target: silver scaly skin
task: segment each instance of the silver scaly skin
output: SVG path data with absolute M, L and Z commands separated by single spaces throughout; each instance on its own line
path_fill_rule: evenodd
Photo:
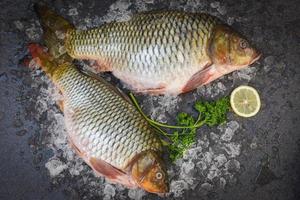
M 46 36 L 45 38 L 48 47 L 60 46 L 64 53 L 66 52 L 75 59 L 86 59 L 95 61 L 94 66 L 95 72 L 101 72 L 110 71 L 118 78 L 128 85 L 133 91 L 152 94 L 167 94 L 176 95 L 193 90 L 231 72 L 248 66 L 260 58 L 260 53 L 248 43 L 244 37 L 222 22 L 215 17 L 204 13 L 192 13 L 177 11 L 163 11 L 149 12 L 137 14 L 127 21 L 119 22 L 112 22 L 90 30 L 78 30 L 64 19 L 48 9 L 42 8 L 38 10 Z
M 117 168 L 125 170 L 131 160 L 140 153 L 148 150 L 161 151 L 161 143 L 159 139 L 153 132 L 147 121 L 143 117 L 131 103 L 126 100 L 104 80 L 99 78 L 101 81 L 83 74 L 73 67 L 66 67 L 55 72 L 60 74 L 60 78 L 56 82 L 65 97 L 64 102 L 64 111 L 66 119 L 66 123 L 70 137 L 75 146 L 81 150 L 87 158 L 92 157 L 103 160 Z
M 112 71 L 114 75 L 130 85 L 136 90 L 141 90 L 149 88 L 166 87 L 171 81 L 178 80 L 173 86 L 168 86 L 170 90 L 176 90 L 178 86 L 187 82 L 189 78 L 199 70 L 199 61 L 204 63 L 208 61 L 207 44 L 214 27 L 219 21 L 214 17 L 206 14 L 188 13 L 173 11 L 167 12 L 155 12 L 135 15 L 131 20 L 123 22 L 113 22 L 91 30 L 80 31 L 73 29 L 68 31 L 65 44 L 68 53 L 74 58 L 93 59 L 98 61 L 98 71 Z
M 150 192 L 157 193 L 164 193 L 168 191 L 167 174 L 162 159 L 160 158 L 162 151 L 162 145 L 161 141 L 147 121 L 124 94 L 119 90 L 111 85 L 103 79 L 92 74 L 87 74 L 80 71 L 70 63 L 71 59 L 67 56 L 63 58 L 55 59 L 50 55 L 44 52 L 42 48 L 37 45 L 33 44 L 29 47 L 32 56 L 42 69 L 51 79 L 62 93 L 63 97 L 63 102 L 59 104 L 64 114 L 69 140 L 71 145 L 80 157 L 99 175 L 104 176 L 112 182 L 119 183 L 131 188 L 137 187 L 141 187 Z M 155 177 L 159 177 L 158 181 Z

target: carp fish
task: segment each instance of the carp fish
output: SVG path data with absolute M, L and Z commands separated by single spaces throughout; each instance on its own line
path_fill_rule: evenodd
M 147 121 L 139 112 L 130 101 L 127 96 L 119 90 L 111 85 L 103 79 L 83 72 L 78 69 L 71 63 L 72 59 L 66 57 L 57 59 L 52 57 L 49 53 L 45 52 L 44 48 L 36 44 L 30 44 L 29 50 L 35 62 L 39 65 L 61 92 L 63 96 L 63 102 L 59 104 L 64 114 L 65 121 L 69 142 L 79 156 L 94 170 L 97 175 L 103 176 L 109 181 L 113 183 L 119 183 L 129 188 L 134 188 L 139 187 L 151 193 L 163 194 L 169 191 L 168 179 L 166 169 L 163 161 L 161 157 L 162 149 L 162 144 L 160 138 L 156 135 Z
M 43 28 L 48 34 L 46 40 L 50 38 L 56 38 L 57 44 L 72 57 L 76 59 L 85 59 L 95 61 L 93 67 L 96 72 L 111 72 L 131 89 L 136 92 L 155 94 L 165 94 L 176 95 L 190 91 L 200 86 L 207 84 L 216 79 L 224 75 L 248 66 L 260 58 L 260 53 L 241 35 L 215 17 L 204 13 L 191 13 L 179 11 L 154 11 L 137 14 L 127 21 L 107 23 L 99 27 L 87 30 L 76 30 L 73 25 L 44 6 L 37 6 L 37 11 L 41 19 Z

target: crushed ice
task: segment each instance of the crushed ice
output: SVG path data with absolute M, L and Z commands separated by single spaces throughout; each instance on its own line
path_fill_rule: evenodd
M 54 158 L 51 158 L 45 165 L 45 166 L 48 170 L 51 177 L 53 177 L 57 176 L 64 170 L 68 168 L 68 166 L 64 163 L 58 159 Z
M 249 67 L 233 72 L 233 74 L 234 78 L 241 79 L 245 80 L 249 82 L 256 74 L 257 69 L 254 67 Z
M 143 190 L 138 188 L 139 189 L 132 189 L 128 191 L 128 197 L 134 200 L 142 200 L 142 199 L 146 194 L 147 193 Z
M 186 153 L 183 158 L 179 160 L 168 169 L 170 180 L 170 195 L 179 198 L 188 190 L 210 191 L 215 187 L 225 188 L 227 183 L 236 179 L 236 174 L 240 169 L 239 156 L 241 152 L 241 144 L 236 142 L 232 142 L 240 126 L 236 121 L 231 121 L 212 132 L 202 133 L 196 144 L 190 149 Z M 41 75 L 39 69 L 31 74 L 36 78 L 32 86 L 35 87 L 44 83 L 48 84 L 47 88 L 42 87 L 36 102 L 37 119 L 47 112 L 47 123 L 41 124 L 41 128 L 47 130 L 49 137 L 45 143 L 54 151 L 54 156 L 47 161 L 45 165 L 49 172 L 49 174 L 52 178 L 68 176 L 75 177 L 79 177 L 86 187 L 90 187 L 96 189 L 91 191 L 105 199 L 117 199 L 123 195 L 124 187 L 119 185 L 113 185 L 98 177 L 90 178 L 93 173 L 81 159 L 76 156 L 72 149 L 68 145 L 65 128 L 63 121 L 63 115 L 55 105 L 55 102 L 61 98 L 58 92 L 46 77 Z M 94 26 L 98 26 L 106 22 L 127 20 L 132 16 L 133 12 L 130 8 L 134 5 L 137 12 L 150 10 L 154 0 L 133 1 L 127 0 L 119 0 L 111 5 L 106 15 L 102 17 L 94 16 L 89 16 L 83 19 L 77 17 L 78 13 L 77 8 L 70 7 L 67 11 L 68 15 L 72 16 L 81 29 Z M 167 122 L 171 115 L 175 115 L 180 109 L 178 106 L 181 101 L 181 97 L 160 96 L 156 97 L 152 96 L 146 98 L 141 102 L 141 106 L 146 109 L 146 113 L 153 119 L 163 122 Z M 216 81 L 206 86 L 198 88 L 194 95 L 195 97 L 204 96 L 213 97 L 224 94 L 227 90 L 226 86 L 220 81 Z M 206 2 L 191 0 L 185 1 L 172 1 L 169 6 L 171 8 L 176 8 L 194 12 L 204 11 L 209 12 L 208 10 L 198 10 L 206 7 Z M 39 39 L 41 35 L 36 21 L 26 25 L 17 20 L 14 24 L 20 30 L 24 30 L 29 39 L 35 41 Z M 254 67 L 250 67 L 233 74 L 232 79 L 242 79 L 249 81 L 255 76 L 256 70 Z M 140 189 L 130 189 L 127 194 L 129 198 L 137 200 L 141 199 L 148 194 Z M 210 8 L 217 10 L 218 15 L 226 15 L 226 7 L 220 2 L 211 2 Z M 265 60 L 265 71 L 267 71 L 272 62 L 272 57 Z M 232 23 L 236 18 L 223 16 L 224 20 Z M 250 145 L 255 146 L 255 141 Z
M 208 134 L 205 134 L 200 138 L 195 146 L 188 150 L 182 159 L 176 162 L 175 173 L 180 175 L 177 179 L 173 178 L 171 186 L 171 193 L 176 197 L 180 196 L 187 190 L 198 188 L 207 190 L 220 185 L 221 189 L 225 187 L 227 182 L 231 181 L 240 168 L 240 164 L 238 160 L 241 150 L 241 144 L 231 141 L 234 137 L 240 126 L 236 121 L 230 121 L 224 125 L 220 126 L 217 133 L 212 132 Z

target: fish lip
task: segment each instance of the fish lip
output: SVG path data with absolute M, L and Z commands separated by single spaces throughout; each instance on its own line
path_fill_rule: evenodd
M 255 62 L 261 58 L 262 54 L 263 53 L 255 53 L 252 60 L 250 61 L 249 65 L 253 64 Z

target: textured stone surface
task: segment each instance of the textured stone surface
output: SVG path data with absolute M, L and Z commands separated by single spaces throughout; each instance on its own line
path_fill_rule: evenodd
M 99 1 L 94 0 L 66 1 L 48 1 L 49 6 L 65 16 L 78 27 L 84 29 L 97 26 L 113 20 L 125 20 L 137 12 L 158 9 L 176 9 L 197 12 L 207 12 L 217 16 L 245 35 L 262 51 L 263 57 L 249 68 L 231 74 L 193 92 L 177 97 L 156 97 L 138 96 L 138 99 L 146 113 L 153 118 L 163 122 L 173 122 L 178 111 L 193 113 L 192 104 L 197 99 L 214 99 L 231 93 L 232 89 L 242 84 L 248 84 L 258 89 L 262 99 L 262 109 L 255 118 L 246 119 L 230 114 L 227 124 L 211 129 L 203 126 L 198 132 L 197 143 L 187 152 L 183 159 L 167 166 L 170 177 L 171 191 L 167 199 L 243 199 L 286 200 L 299 199 L 300 147 L 300 69 L 299 65 L 300 46 L 300 28 L 299 1 L 286 1 L 274 0 L 258 1 L 236 0 L 220 1 L 197 0 L 177 1 L 139 0 Z M 60 96 L 48 79 L 40 71 L 32 72 L 21 64 L 21 60 L 27 53 L 26 44 L 33 41 L 41 41 L 41 28 L 32 6 L 34 1 L 2 0 L 0 16 L 0 135 L 0 199 L 159 199 L 156 195 L 146 193 L 142 190 L 129 190 L 119 185 L 108 184 L 103 178 L 96 178 L 90 168 L 77 157 L 67 143 L 62 114 L 54 103 Z M 122 88 L 122 84 L 109 74 L 104 77 Z

